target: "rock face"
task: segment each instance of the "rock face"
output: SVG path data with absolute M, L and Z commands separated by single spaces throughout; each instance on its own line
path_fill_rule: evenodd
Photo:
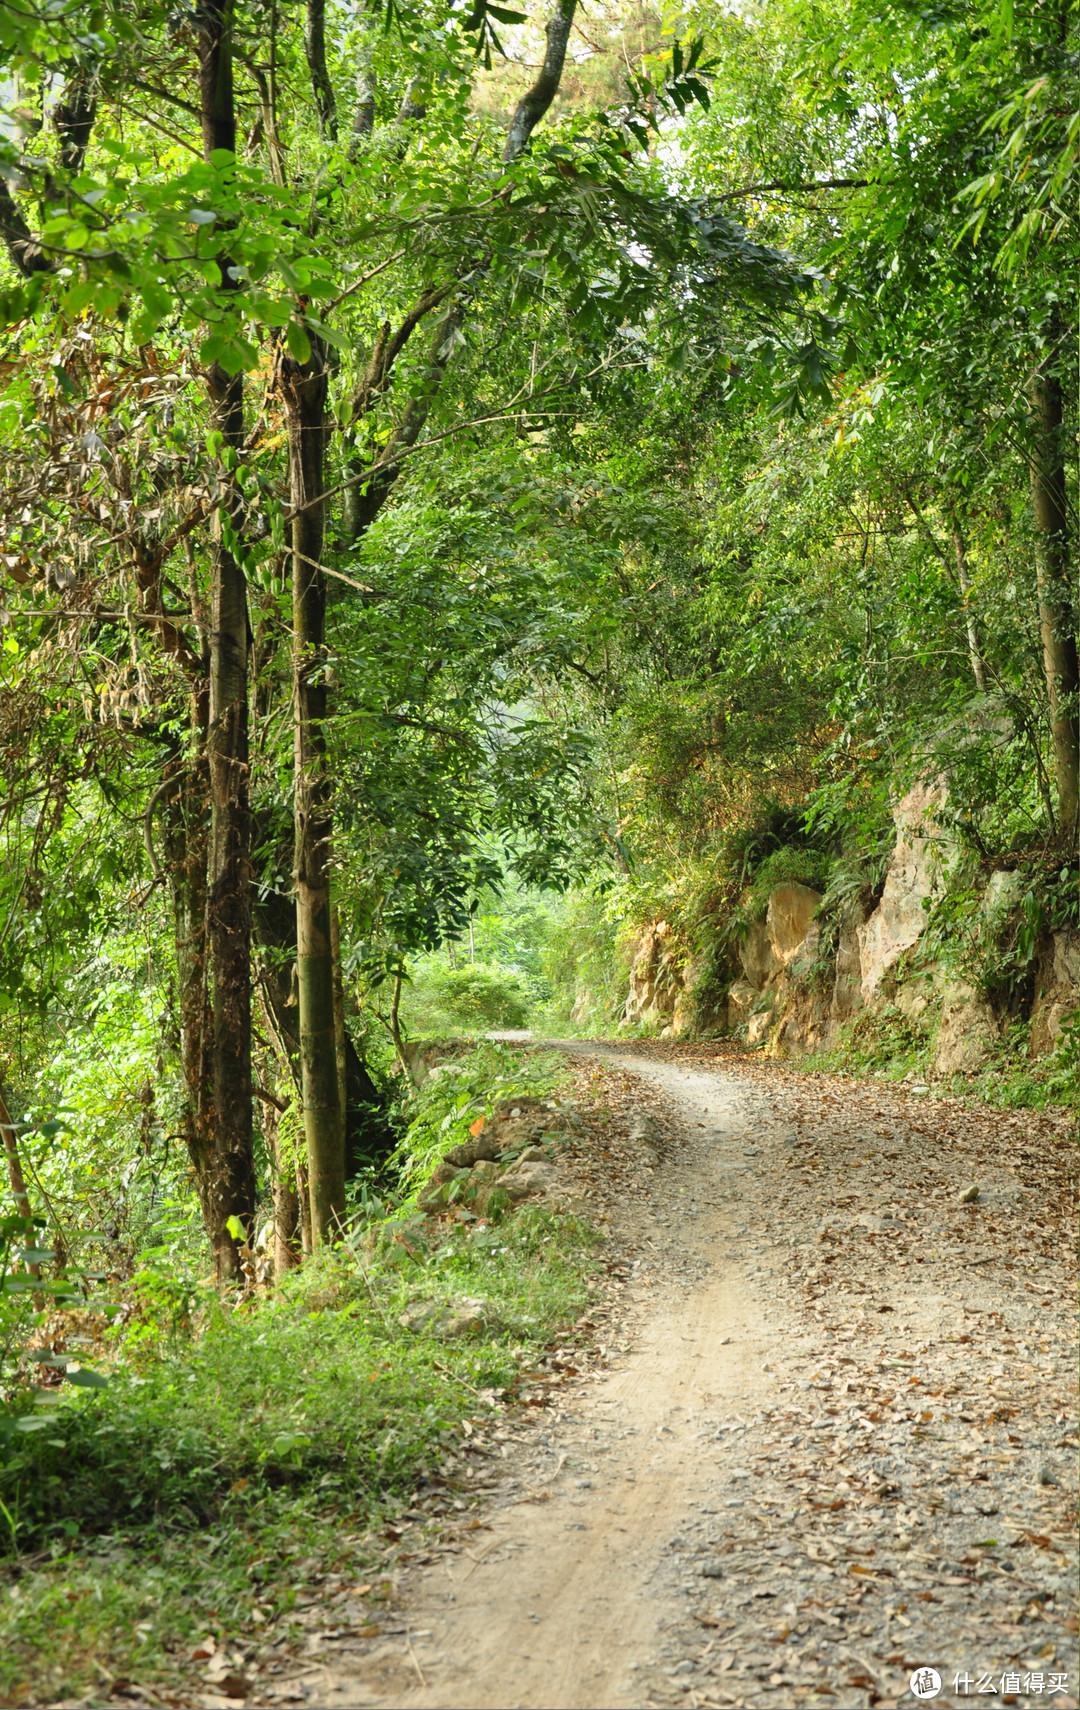
M 762 990 L 773 975 L 778 972 L 781 965 L 774 954 L 766 921 L 762 920 L 751 923 L 746 932 L 739 949 L 739 955 L 748 988 L 758 991 Z
M 746 926 L 737 950 L 743 975 L 729 986 L 718 1021 L 753 1044 L 764 1044 L 770 1055 L 793 1056 L 828 1046 L 862 1011 L 893 1007 L 911 1026 L 912 1049 L 933 1045 L 932 1068 L 939 1075 L 972 1073 L 986 1066 L 1000 1047 L 1004 1022 L 977 986 L 928 962 L 907 956 L 926 930 L 934 904 L 944 895 L 951 847 L 940 817 L 945 795 L 942 784 L 924 781 L 894 804 L 896 839 L 879 902 L 871 909 L 858 897 L 824 922 L 819 915 L 822 896 L 802 883 L 778 885 L 769 896 L 765 917 Z M 681 955 L 671 926 L 660 920 L 641 933 L 636 950 L 626 1019 L 666 1023 L 664 1033 L 686 1032 L 701 1018 L 693 997 L 699 966 Z M 1072 928 L 1045 935 L 1038 953 L 1029 1050 L 1033 1057 L 1051 1051 L 1080 999 L 1080 934 Z M 1022 872 L 1002 869 L 991 874 L 967 926 L 976 952 L 1007 942 L 1030 879 Z M 824 950 L 835 943 L 831 979 Z
M 858 933 L 865 921 L 865 911 L 859 903 L 849 905 L 841 917 L 837 943 L 835 973 L 830 1009 L 830 1021 L 834 1028 L 848 1020 L 863 1007 L 861 956 Z
M 1075 1011 L 1080 1000 L 1080 934 L 1070 929 L 1052 934 L 1037 964 L 1035 1002 L 1033 1008 L 1029 1051 L 1032 1056 L 1042 1055 L 1053 1049 L 1066 1019 Z
M 933 1062 L 934 1072 L 941 1074 L 964 1073 L 980 1069 L 990 1060 L 994 1046 L 1000 1036 L 1000 1030 L 994 1013 L 986 997 L 966 982 L 950 982 L 945 986 L 941 1002 L 941 1018 Z
M 644 929 L 638 941 L 631 970 L 630 987 L 623 1018 L 630 1023 L 654 1023 L 667 1020 L 673 1015 L 678 998 L 684 988 L 681 967 L 683 957 L 673 929 L 666 921 L 659 921 Z
M 797 882 L 790 882 L 778 887 L 769 895 L 765 925 L 772 956 L 779 967 L 786 968 L 802 951 L 815 914 L 822 900 L 820 894 Z
M 856 933 L 859 947 L 862 1003 L 872 1002 L 886 974 L 894 967 L 901 955 L 915 944 L 927 924 L 928 912 L 924 904 L 944 894 L 943 873 L 944 840 L 935 812 L 945 798 L 940 785 L 918 784 L 896 803 L 893 814 L 897 837 L 879 905 Z

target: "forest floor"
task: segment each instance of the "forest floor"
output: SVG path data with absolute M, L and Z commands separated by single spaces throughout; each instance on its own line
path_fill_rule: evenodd
M 247 1664 L 256 1703 L 337 1707 L 880 1705 L 915 1703 L 908 1677 L 924 1666 L 941 1674 L 935 1703 L 1077 1704 L 1075 1339 L 1073 1301 L 1075 1117 L 1062 1111 L 1005 1113 L 824 1074 L 800 1074 L 710 1045 L 607 1045 L 566 1044 L 588 1096 L 603 1093 L 612 1121 L 594 1156 L 578 1160 L 578 1187 L 607 1236 L 608 1286 L 571 1341 L 595 1337 L 591 1370 L 579 1347 L 553 1351 L 528 1388 L 472 1442 L 482 1496 L 456 1538 L 391 1542 L 386 1559 L 390 1599 L 374 1612 L 364 1586 L 333 1585 L 292 1617 L 307 1628 L 301 1656 L 271 1641 Z M 632 1115 L 644 1106 L 661 1115 L 665 1137 L 654 1168 L 635 1137 Z M 220 1686 L 195 1704 L 230 1705 Z

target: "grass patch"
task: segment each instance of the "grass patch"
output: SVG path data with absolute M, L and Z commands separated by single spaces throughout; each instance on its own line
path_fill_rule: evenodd
M 314 1577 L 339 1571 L 372 1577 L 382 1548 L 374 1529 L 408 1507 L 419 1484 L 434 1492 L 431 1525 L 440 1525 L 439 1468 L 472 1421 L 491 1416 L 527 1361 L 587 1306 L 599 1238 L 578 1219 L 529 1207 L 503 1219 L 422 1222 L 405 1201 L 357 1229 L 351 1243 L 294 1273 L 268 1297 L 231 1310 L 190 1280 L 158 1269 L 140 1272 L 126 1292 L 125 1322 L 114 1327 L 110 1386 L 90 1391 L 64 1387 L 45 1399 L 26 1384 L 7 1404 L 0 1471 L 0 1703 L 20 1706 L 102 1690 L 121 1678 L 167 1693 L 195 1672 L 191 1644 L 208 1632 L 252 1635 L 283 1619 Z M 551 1092 L 560 1084 L 561 1060 L 551 1055 L 527 1059 L 487 1045 L 464 1061 L 465 1075 L 437 1078 L 415 1102 L 415 1153 L 406 1148 L 401 1161 L 414 1177 L 458 1136 L 462 1098 L 488 1105 L 516 1092 Z M 452 1339 L 401 1324 L 407 1307 L 466 1299 L 480 1310 L 472 1335 Z M 27 1413 L 44 1422 L 30 1434 L 13 1427 Z M 446 1524 L 461 1518 L 447 1492 Z

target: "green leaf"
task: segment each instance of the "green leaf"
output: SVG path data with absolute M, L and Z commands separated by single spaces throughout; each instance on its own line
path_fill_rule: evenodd
M 286 342 L 290 353 L 297 362 L 303 364 L 311 360 L 311 345 L 307 332 L 301 324 L 291 320 L 286 329 Z
M 26 1265 L 38 1265 L 51 1262 L 55 1257 L 54 1250 L 35 1247 L 29 1247 L 20 1250 L 19 1256 Z
M 95 1388 L 104 1388 L 109 1386 L 110 1379 L 102 1373 L 80 1366 L 77 1370 L 68 1370 L 66 1374 L 68 1381 L 80 1387 Z
M 244 1243 L 247 1239 L 247 1234 L 242 1220 L 237 1215 L 231 1215 L 226 1221 L 226 1230 L 233 1239 Z

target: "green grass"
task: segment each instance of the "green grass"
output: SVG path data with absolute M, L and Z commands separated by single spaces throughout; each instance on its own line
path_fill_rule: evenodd
M 382 1546 L 373 1529 L 402 1509 L 470 1423 L 491 1415 L 526 1360 L 581 1314 L 590 1297 L 600 1238 L 574 1218 L 528 1207 L 502 1220 L 421 1221 L 406 1201 L 357 1230 L 352 1243 L 304 1267 L 265 1299 L 230 1311 L 188 1278 L 163 1270 L 144 1270 L 127 1289 L 128 1320 L 116 1329 L 109 1387 L 99 1390 L 63 1389 L 45 1406 L 29 1387 L 14 1393 L 0 1456 L 0 1705 L 26 1705 L 99 1690 L 119 1676 L 167 1693 L 194 1673 L 190 1644 L 208 1631 L 237 1637 L 283 1617 L 308 1580 L 331 1571 L 377 1576 Z M 468 1088 L 440 1079 L 414 1104 L 417 1150 L 443 1149 L 457 1138 L 462 1094 L 486 1102 L 521 1091 L 552 1091 L 559 1083 L 559 1058 L 512 1058 L 487 1046 L 466 1062 Z M 450 1302 L 466 1297 L 484 1303 L 482 1331 L 467 1339 L 446 1339 L 402 1327 L 401 1314 L 419 1299 Z M 10 1428 L 20 1412 L 48 1420 L 30 1434 Z

